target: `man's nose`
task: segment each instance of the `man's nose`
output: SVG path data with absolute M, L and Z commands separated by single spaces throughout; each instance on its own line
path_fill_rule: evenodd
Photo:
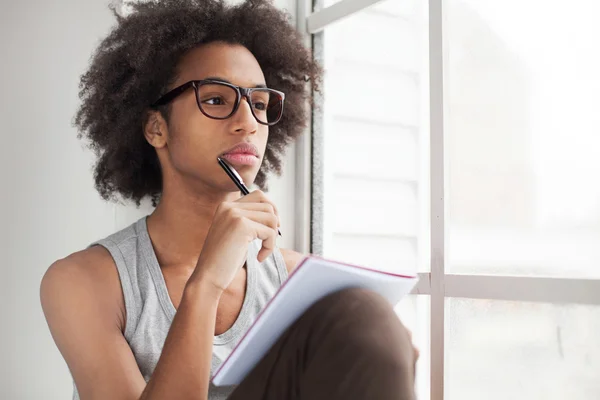
M 247 96 L 242 96 L 239 106 L 234 115 L 235 120 L 236 124 L 235 128 L 236 132 L 241 130 L 252 133 L 256 131 L 258 127 L 258 123 L 252 112 L 251 107 L 251 99 Z

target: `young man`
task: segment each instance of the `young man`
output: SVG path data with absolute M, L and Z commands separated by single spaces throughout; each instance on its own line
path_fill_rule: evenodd
M 302 256 L 296 252 L 277 249 L 278 208 L 260 190 L 243 197 L 216 161 L 219 156 L 235 167 L 245 181 L 265 187 L 267 171 L 280 172 L 283 150 L 306 126 L 304 104 L 310 93 L 306 80 L 316 89 L 322 74 L 284 14 L 264 0 L 251 1 L 232 7 L 215 0 L 176 0 L 136 4 L 128 18 L 117 17 L 118 25 L 100 45 L 81 83 L 82 104 L 75 120 L 81 136 L 89 140 L 98 157 L 95 173 L 96 187 L 105 199 L 122 198 L 137 202 L 149 196 L 157 207 L 153 213 L 127 228 L 51 265 L 41 284 L 41 300 L 50 330 L 74 377 L 76 399 L 321 399 L 330 398 L 411 399 L 415 357 L 408 334 L 384 299 L 366 291 L 347 290 L 325 298 L 310 309 L 291 327 L 238 388 L 216 388 L 210 384 L 211 373 L 226 357 Z

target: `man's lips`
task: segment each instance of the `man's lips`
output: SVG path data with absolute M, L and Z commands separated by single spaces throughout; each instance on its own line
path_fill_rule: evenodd
M 252 154 L 242 153 L 227 153 L 221 157 L 231 164 L 238 166 L 248 165 L 249 166 L 254 165 L 258 163 L 259 159 L 258 157 Z
M 240 166 L 245 165 L 255 165 L 259 160 L 258 153 L 258 149 L 252 143 L 244 142 L 236 145 L 225 152 L 223 154 L 221 157 L 232 164 Z
M 258 157 L 258 151 L 257 147 L 253 144 L 248 142 L 243 142 L 237 144 L 223 153 L 223 155 L 230 154 L 242 154 L 253 155 L 257 157 Z

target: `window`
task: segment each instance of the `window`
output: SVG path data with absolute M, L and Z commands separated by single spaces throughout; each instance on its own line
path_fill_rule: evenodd
M 426 240 L 425 233 L 428 228 L 427 195 L 428 182 L 427 175 L 428 155 L 427 104 L 428 82 L 427 66 L 426 27 L 416 0 L 409 8 L 395 0 L 385 0 L 333 25 L 322 33 L 325 72 L 322 127 L 323 139 L 324 210 L 323 215 L 323 253 L 334 258 L 346 258 L 381 268 L 406 269 L 413 272 L 429 263 L 419 258 L 419 248 Z M 392 52 L 388 38 L 395 38 Z
M 600 15 L 598 2 L 580 0 L 568 3 L 569 18 L 563 19 L 566 2 L 549 2 L 543 6 L 544 14 L 539 15 L 539 4 L 533 0 L 514 2 L 449 0 L 445 2 L 446 74 L 445 104 L 447 108 L 445 122 L 446 154 L 448 162 L 448 271 L 460 273 L 530 275 L 600 278 L 600 185 L 594 184 L 600 177 L 600 158 L 597 153 L 600 143 L 599 93 L 600 89 L 600 30 L 595 21 Z
M 307 35 L 312 35 L 314 52 L 326 68 L 322 105 L 313 115 L 312 152 L 313 193 L 312 251 L 333 258 L 395 271 L 416 272 L 422 277 L 414 293 L 396 308 L 409 327 L 422 351 L 417 377 L 419 399 L 565 399 L 594 399 L 599 392 L 600 346 L 594 338 L 600 333 L 600 188 L 595 182 L 600 178 L 600 113 L 600 26 L 594 22 L 600 17 L 600 4 L 592 0 L 565 2 L 509 1 L 479 0 L 328 0 L 316 4 L 305 20 Z

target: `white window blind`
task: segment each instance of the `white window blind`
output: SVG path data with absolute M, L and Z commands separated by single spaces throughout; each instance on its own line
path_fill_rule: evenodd
M 427 229 L 426 188 L 428 183 L 426 172 L 427 117 L 425 112 L 428 75 L 423 63 L 426 52 L 422 11 L 416 1 L 399 2 L 391 0 L 378 3 L 327 28 L 323 34 L 324 65 L 326 70 L 324 90 L 324 199 L 323 254 L 328 257 L 360 263 L 387 270 L 416 272 L 419 264 L 419 249 Z
M 322 168 L 322 187 L 315 189 L 323 204 L 323 212 L 312 222 L 319 227 L 322 238 L 319 248 L 326 257 L 400 273 L 429 272 L 429 182 L 428 93 L 429 89 L 426 8 L 417 1 L 386 0 L 378 3 L 327 27 L 317 38 L 325 68 L 324 93 L 319 130 L 322 134 L 322 159 L 318 161 Z M 429 398 L 430 319 L 429 315 L 430 303 L 428 297 L 410 296 L 395 308 L 403 321 L 412 331 L 423 359 L 418 366 L 417 391 L 420 398 Z

